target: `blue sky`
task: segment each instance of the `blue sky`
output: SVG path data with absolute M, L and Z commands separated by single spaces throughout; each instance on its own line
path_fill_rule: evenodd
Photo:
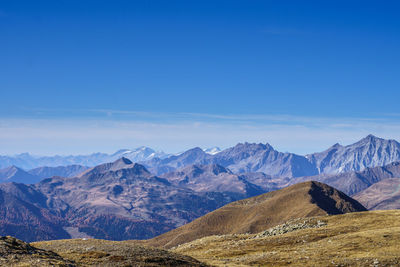
M 41 154 L 70 154 L 115 150 L 119 148 L 146 145 L 168 151 L 175 152 L 194 146 L 229 146 L 243 141 L 270 143 L 280 149 L 304 154 L 325 148 L 336 142 L 349 143 L 369 133 L 388 138 L 400 138 L 400 89 L 400 3 L 395 1 L 167 1 L 13 1 L 1 0 L 0 5 L 0 154 L 20 153 L 25 151 Z

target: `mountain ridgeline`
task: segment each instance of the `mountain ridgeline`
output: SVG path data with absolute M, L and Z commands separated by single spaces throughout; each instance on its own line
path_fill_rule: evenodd
M 47 170 L 31 170 L 32 168 L 47 167 L 55 167 L 71 165 L 77 165 L 93 167 L 103 163 L 112 162 L 122 157 L 143 165 L 152 173 L 159 175 L 175 171 L 181 168 L 193 165 L 205 165 L 216 164 L 229 169 L 236 174 L 262 172 L 273 177 L 295 177 L 312 176 L 320 174 L 336 174 L 353 171 L 361 171 L 366 168 L 371 167 L 383 166 L 396 161 L 400 161 L 400 143 L 394 140 L 387 140 L 369 135 L 356 143 L 345 146 L 336 144 L 324 151 L 306 155 L 300 155 L 276 151 L 270 144 L 240 143 L 235 146 L 221 151 L 219 148 L 203 149 L 197 147 L 176 155 L 165 154 L 146 147 L 140 147 L 136 149 L 122 149 L 113 154 L 95 153 L 90 155 L 70 156 L 57 156 L 37 157 L 26 153 L 14 156 L 0 156 L 0 168 L 14 166 L 24 170 L 28 170 L 32 174 L 43 178 Z M 48 173 L 46 178 L 55 175 L 72 177 L 78 173 L 70 174 L 66 170 L 66 175 Z
M 383 166 L 396 161 L 400 161 L 400 143 L 394 140 L 387 140 L 376 137 L 372 134 L 353 144 L 345 146 L 337 144 L 333 146 L 325 151 L 304 156 L 291 153 L 284 153 L 276 151 L 270 144 L 240 143 L 235 146 L 214 154 L 205 153 L 202 149 L 198 148 L 191 149 L 179 155 L 171 156 L 163 159 L 155 158 L 142 163 L 152 172 L 158 175 L 176 170 L 180 168 L 195 164 L 207 165 L 210 164 L 217 164 L 230 169 L 233 173 L 262 172 L 273 177 L 296 177 L 311 176 L 321 174 L 335 174 L 352 171 L 360 171 L 368 167 L 372 167 Z

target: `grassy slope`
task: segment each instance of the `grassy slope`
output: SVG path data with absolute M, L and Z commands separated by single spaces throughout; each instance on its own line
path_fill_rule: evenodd
M 168 248 L 207 236 L 219 234 L 229 234 L 256 233 L 295 218 L 300 218 L 331 214 L 337 214 L 354 211 L 359 211 L 366 210 L 360 204 L 344 195 L 338 191 L 324 184 L 316 182 L 304 182 L 279 190 L 231 203 L 204 216 L 190 223 L 147 241 L 146 244 L 151 246 Z
M 350 213 L 342 215 L 322 216 L 317 218 L 328 224 L 320 228 L 298 230 L 281 235 L 262 237 L 252 234 L 229 235 L 205 237 L 172 249 L 172 251 L 191 256 L 203 262 L 218 266 L 247 266 L 251 265 L 258 266 L 283 266 L 287 265 L 304 266 L 400 266 L 400 211 L 395 209 L 390 211 L 379 211 Z
M 154 248 L 138 246 L 135 242 L 119 241 L 110 241 L 98 239 L 72 239 L 68 240 L 60 240 L 37 242 L 30 244 L 37 248 L 53 251 L 65 259 L 73 262 L 78 266 L 206 266 L 191 257 L 178 254 L 168 251 Z

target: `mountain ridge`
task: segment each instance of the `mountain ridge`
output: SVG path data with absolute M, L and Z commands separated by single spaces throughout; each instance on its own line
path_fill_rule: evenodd
M 169 248 L 207 236 L 216 235 L 229 234 L 257 233 L 268 228 L 285 222 L 291 219 L 310 217 L 329 214 L 341 214 L 356 211 L 366 211 L 366 208 L 355 200 L 347 196 L 343 193 L 325 184 L 313 181 L 294 185 L 275 191 L 270 192 L 257 196 L 233 202 L 226 205 L 195 220 L 190 223 L 154 238 L 147 241 L 146 244 L 152 246 Z
M 294 177 L 311 176 L 321 174 L 336 174 L 351 171 L 360 171 L 368 167 L 382 166 L 395 161 L 400 161 L 400 143 L 392 139 L 388 140 L 369 135 L 355 143 L 344 146 L 336 144 L 323 151 L 305 155 L 305 156 L 287 152 L 283 153 L 276 150 L 268 143 L 239 143 L 232 147 L 220 151 L 216 148 L 209 150 L 195 147 L 176 155 L 170 155 L 163 152 L 157 152 L 147 147 L 140 147 L 132 150 L 122 149 L 112 154 L 94 153 L 89 155 L 41 157 L 36 157 L 26 153 L 14 157 L 0 156 L 0 167 L 17 166 L 23 169 L 30 169 L 43 166 L 52 167 L 63 165 L 77 164 L 92 167 L 103 163 L 115 161 L 119 158 L 124 157 L 143 165 L 150 171 L 157 175 L 175 171 L 180 168 L 195 164 L 218 164 L 229 169 L 237 174 L 248 172 L 263 172 L 274 177 Z

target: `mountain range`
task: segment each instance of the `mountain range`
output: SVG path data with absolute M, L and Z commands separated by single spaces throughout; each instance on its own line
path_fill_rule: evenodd
M 149 170 L 158 175 L 176 170 L 183 167 L 195 164 L 207 165 L 210 164 L 217 164 L 230 169 L 233 173 L 262 172 L 273 177 L 296 177 L 311 176 L 321 174 L 335 174 L 352 171 L 361 171 L 365 168 L 370 167 L 383 166 L 392 162 L 400 161 L 400 143 L 394 140 L 387 140 L 376 137 L 372 135 L 368 136 L 357 142 L 351 145 L 343 146 L 336 144 L 325 151 L 304 156 L 291 153 L 285 153 L 277 151 L 269 144 L 240 143 L 235 146 L 214 154 L 205 153 L 201 148 L 194 148 L 178 155 L 175 155 L 164 158 L 154 158 L 150 160 L 142 162 Z
M 54 156 L 35 156 L 28 153 L 24 153 L 13 156 L 0 156 L 0 168 L 3 168 L 11 166 L 15 166 L 27 170 L 45 166 L 48 167 L 54 167 L 72 165 L 79 165 L 92 167 L 100 164 L 114 161 L 122 157 L 127 158 L 135 162 L 139 162 L 149 160 L 153 158 L 163 158 L 169 156 L 163 152 L 154 150 L 150 148 L 142 146 L 135 149 L 122 149 L 112 154 L 102 153 L 94 153 L 89 155 L 63 156 L 56 155 Z
M 86 170 L 74 177 L 53 177 L 44 179 L 37 183 L 29 185 L 14 182 L 0 184 L 0 190 L 4 197 L 0 203 L 0 221 L 4 222 L 3 226 L 8 228 L 0 229 L 0 235 L 10 232 L 17 237 L 27 241 L 46 239 L 56 239 L 70 237 L 92 237 L 116 240 L 150 238 L 180 226 L 222 206 L 233 201 L 265 192 L 264 189 L 246 180 L 244 175 L 239 176 L 220 166 L 194 166 L 183 170 L 175 177 L 171 174 L 165 178 L 154 176 L 142 165 L 133 162 L 126 158 L 122 158 L 110 163 L 102 164 Z M 184 179 L 192 181 L 183 187 L 178 181 Z M 31 229 L 38 228 L 37 235 L 32 236 Z M 213 184 L 208 188 L 204 187 L 206 183 Z M 32 228 L 26 229 L 27 224 Z M 47 231 L 47 235 L 40 234 Z M 190 186 L 193 181 L 195 186 Z
M 67 177 L 73 177 L 79 174 L 88 169 L 88 167 L 79 165 L 68 165 L 70 166 L 46 167 L 41 167 L 26 171 L 20 168 L 15 166 L 11 166 L 0 170 L 0 182 L 15 182 L 27 184 L 31 184 L 36 183 L 45 178 L 56 176 Z
M 40 167 L 54 167 L 72 165 L 78 165 L 91 167 L 108 162 L 112 162 L 122 157 L 127 158 L 134 162 L 143 164 L 148 170 L 157 175 L 163 174 L 174 171 L 180 168 L 195 164 L 205 165 L 217 164 L 230 169 L 234 173 L 262 172 L 273 177 L 294 177 L 311 176 L 321 174 L 335 174 L 352 171 L 361 171 L 368 167 L 383 166 L 396 161 L 400 161 L 400 143 L 394 140 L 387 140 L 370 135 L 355 143 L 345 146 L 336 144 L 324 151 L 303 156 L 292 153 L 276 151 L 270 144 L 240 143 L 233 147 L 222 150 L 216 147 L 208 149 L 193 148 L 176 155 L 167 154 L 163 152 L 157 152 L 147 147 L 141 147 L 134 149 L 122 149 L 112 154 L 96 153 L 88 155 L 68 156 L 55 156 L 37 157 L 26 153 L 15 156 L 0 156 L 0 168 L 15 166 L 27 170 Z
M 76 237 L 92 237 L 115 240 L 151 238 L 188 223 L 231 202 L 258 195 L 307 181 L 318 181 L 338 189 L 345 194 L 352 196 L 370 209 L 397 207 L 398 191 L 391 188 L 397 186 L 396 178 L 400 178 L 400 161 L 391 161 L 397 159 L 399 147 L 397 141 L 381 139 L 370 135 L 358 142 L 348 146 L 335 145 L 325 152 L 305 156 L 279 152 L 268 144 L 257 144 L 243 143 L 216 153 L 209 153 L 200 148 L 194 148 L 177 155 L 158 157 L 147 155 L 151 158 L 138 163 L 124 157 L 91 167 L 80 165 L 35 168 L 27 171 L 15 166 L 0 170 L 0 196 L 0 220 L 3 224 L 0 234 L 13 233 L 17 237 L 27 241 Z M 120 151 L 118 155 L 133 155 L 131 151 Z M 31 232 L 33 228 L 38 228 L 37 235 Z M 141 149 L 144 154 L 152 150 Z

